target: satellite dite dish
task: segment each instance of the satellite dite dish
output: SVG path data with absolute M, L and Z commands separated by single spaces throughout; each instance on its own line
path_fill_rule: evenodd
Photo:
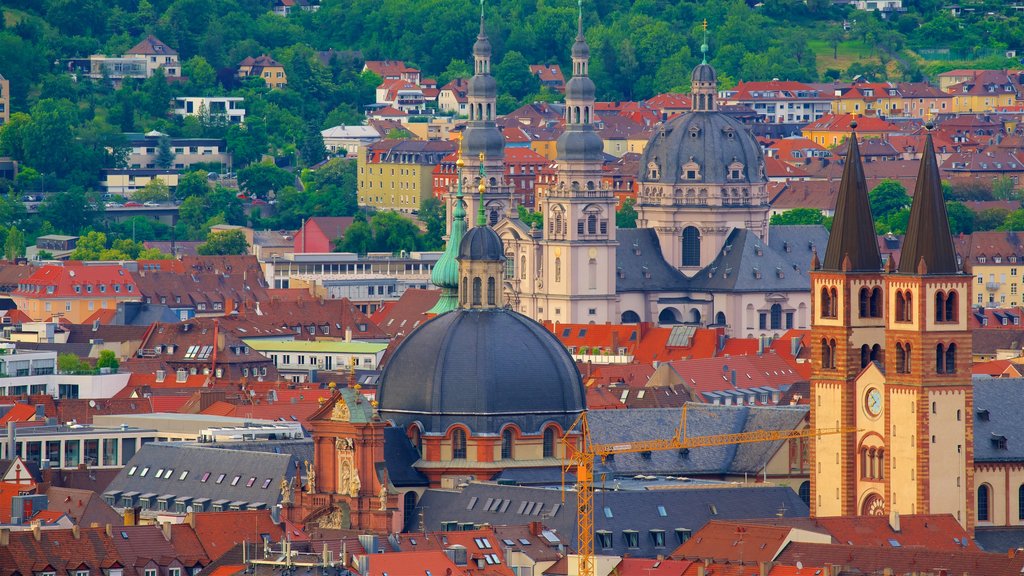
M 801 561 L 797 561 L 796 566 L 796 567 L 798 570 L 802 570 L 803 566 Z

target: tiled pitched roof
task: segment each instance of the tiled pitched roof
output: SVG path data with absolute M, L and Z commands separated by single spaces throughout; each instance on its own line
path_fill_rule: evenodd
M 440 290 L 407 289 L 396 302 L 390 303 L 372 315 L 371 320 L 379 326 L 388 336 L 393 337 L 407 334 L 430 318 L 425 314 L 436 304 L 441 294 Z
M 876 117 L 860 116 L 855 116 L 851 114 L 828 114 L 804 127 L 803 131 L 826 131 L 851 132 L 851 122 L 857 121 L 857 131 L 861 133 L 892 132 L 897 132 L 901 129 L 894 124 Z
M 1024 424 L 1019 417 L 1024 409 L 1024 378 L 983 378 L 976 380 L 974 386 L 974 414 L 969 416 L 974 418 L 974 446 L 976 462 L 1024 462 Z
M 152 35 L 150 35 L 125 53 L 125 54 L 155 56 L 176 56 L 178 53 L 166 44 Z
M 1024 565 L 1024 554 L 1011 558 L 1004 554 L 991 554 L 979 552 L 942 552 L 919 548 L 901 548 L 791 542 L 777 558 L 781 562 L 792 565 L 799 561 L 806 565 L 819 566 L 836 563 L 839 558 L 846 570 L 857 570 L 861 573 L 881 573 L 890 568 L 895 574 L 924 573 L 973 574 L 991 576 L 1018 575 Z
M 774 526 L 717 521 L 713 520 L 698 531 L 687 541 L 674 550 L 669 557 L 676 559 L 703 560 L 707 559 L 752 562 L 769 562 L 773 560 L 782 547 L 789 539 L 792 529 L 788 527 Z
M 71 263 L 63 266 L 49 265 L 40 268 L 28 278 L 21 281 L 22 286 L 27 289 L 15 289 L 12 294 L 33 298 L 81 298 L 91 295 L 95 297 L 124 298 L 136 297 L 140 295 L 136 281 L 131 272 L 117 265 L 85 266 Z
M 123 565 L 119 561 L 120 555 L 115 546 L 112 538 L 107 536 L 103 528 L 79 528 L 75 530 L 69 529 L 41 530 L 37 539 L 32 531 L 11 532 L 8 546 L 0 547 L 0 576 L 27 575 L 49 570 L 63 575 L 76 568 L 87 569 L 92 573 L 100 573 L 106 569 Z
M 442 550 L 431 550 L 429 551 L 399 552 L 373 555 L 367 571 L 363 576 L 384 576 L 410 573 L 410 567 L 416 566 L 416 574 L 428 572 L 432 574 L 451 576 L 470 576 L 468 569 L 457 567 Z
M 899 530 L 894 530 L 889 517 L 879 516 L 817 517 L 818 524 L 827 530 L 837 542 L 861 546 L 894 547 L 892 542 L 897 542 L 900 547 L 918 547 L 936 551 L 980 551 L 978 547 L 956 519 L 949 514 L 917 515 L 900 515 L 899 520 Z
M 88 526 L 95 522 L 101 526 L 108 523 L 116 525 L 121 524 L 123 520 L 120 515 L 109 506 L 99 495 L 92 491 L 59 487 L 50 487 L 46 492 L 48 503 L 48 509 L 67 515 L 77 524 L 84 526 Z
M 221 319 L 221 326 L 239 337 L 251 337 L 276 334 L 291 335 L 298 340 L 308 340 L 316 338 L 344 339 L 351 330 L 351 338 L 358 340 L 379 340 L 387 338 L 387 333 L 346 298 L 336 299 L 321 299 L 310 297 L 308 293 L 305 297 L 286 300 L 273 298 L 263 302 L 257 311 L 254 304 L 244 308 L 236 315 Z
M 35 409 L 34 405 L 17 403 L 0 417 L 0 426 L 6 427 L 8 422 L 27 422 L 35 419 Z
M 720 397 L 722 392 L 730 393 L 734 390 L 747 390 L 768 387 L 777 391 L 807 379 L 796 371 L 788 360 L 773 350 L 762 355 L 704 358 L 669 362 L 668 365 L 680 375 L 687 385 L 692 387 L 708 401 L 715 397 Z

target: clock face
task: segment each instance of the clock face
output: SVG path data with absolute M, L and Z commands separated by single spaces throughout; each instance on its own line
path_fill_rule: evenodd
M 881 413 L 882 407 L 882 393 L 876 388 L 870 388 L 865 397 L 865 408 L 871 416 L 877 416 Z

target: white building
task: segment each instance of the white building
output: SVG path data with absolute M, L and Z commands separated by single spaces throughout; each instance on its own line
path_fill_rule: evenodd
M 245 339 L 245 343 L 273 361 L 282 377 L 296 383 L 306 382 L 312 372 L 323 370 L 342 370 L 352 366 L 362 370 L 376 370 L 383 355 L 388 346 L 387 342 L 343 341 L 306 341 L 263 339 Z
M 93 398 L 97 399 L 110 398 L 127 385 L 130 375 L 126 373 L 87 375 L 57 374 L 57 351 L 29 351 L 17 350 L 13 344 L 1 344 L 0 349 L 0 396 L 19 396 L 35 394 L 45 394 L 60 398 Z
M 381 140 L 382 136 L 376 129 L 370 126 L 337 126 L 321 131 L 322 136 L 326 149 L 333 154 L 344 152 L 346 156 L 356 156 L 359 146 L 366 146 Z
M 213 121 L 221 121 L 231 124 L 243 124 L 246 114 L 243 97 L 229 97 L 225 96 L 205 97 L 193 97 L 176 97 L 175 102 L 174 113 L 181 117 L 191 116 L 208 117 Z

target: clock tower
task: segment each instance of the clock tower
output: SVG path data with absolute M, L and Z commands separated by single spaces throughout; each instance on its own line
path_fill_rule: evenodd
M 948 223 L 931 135 L 927 135 L 899 267 L 890 258 L 883 270 L 877 247 L 856 136 L 851 137 L 832 230 L 824 262 L 815 262 L 812 274 L 814 371 L 811 386 L 811 426 L 855 428 L 856 433 L 816 438 L 812 448 L 811 512 L 815 516 L 950 513 L 968 530 L 973 530 L 973 474 L 972 387 L 969 367 L 971 338 L 967 323 L 970 299 L 970 277 L 960 271 Z

